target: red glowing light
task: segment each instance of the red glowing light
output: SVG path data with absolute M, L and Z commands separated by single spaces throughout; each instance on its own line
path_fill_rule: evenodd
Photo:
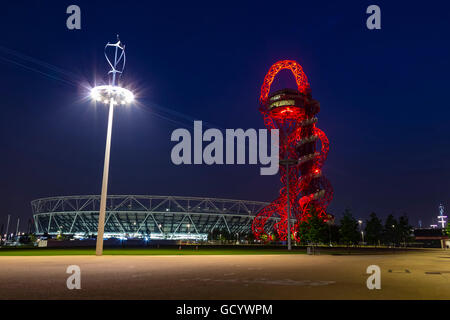
M 287 234 L 287 190 L 289 177 L 289 196 L 290 218 L 297 220 L 291 231 L 297 241 L 301 241 L 301 236 L 297 231 L 299 222 L 309 218 L 312 206 L 323 221 L 329 220 L 326 210 L 333 197 L 333 190 L 330 183 L 321 173 L 321 169 L 326 159 L 329 149 L 329 143 L 328 139 L 323 131 L 315 127 L 316 120 L 315 115 L 319 112 L 318 103 L 310 97 L 308 80 L 301 67 L 296 61 L 284 60 L 274 64 L 265 77 L 261 90 L 260 103 L 265 125 L 271 129 L 279 129 L 280 135 L 280 159 L 292 160 L 293 164 L 288 167 L 280 163 L 280 177 L 282 184 L 279 197 L 259 212 L 253 221 L 252 229 L 257 239 L 269 239 L 269 229 L 273 227 L 281 240 L 286 240 Z M 294 75 L 298 89 L 297 98 L 301 100 L 303 104 L 280 107 L 268 108 L 267 103 L 271 85 L 277 73 L 284 69 L 289 69 Z M 321 148 L 319 153 L 317 150 L 317 144 L 320 140 Z M 279 218 L 275 224 L 273 218 Z
M 265 77 L 261 90 L 260 102 L 262 103 L 266 102 L 269 94 L 271 85 L 275 77 L 281 70 L 285 69 L 289 69 L 294 75 L 299 92 L 304 93 L 309 89 L 309 85 L 308 80 L 301 66 L 296 61 L 288 60 L 284 60 L 276 63 L 272 65 Z

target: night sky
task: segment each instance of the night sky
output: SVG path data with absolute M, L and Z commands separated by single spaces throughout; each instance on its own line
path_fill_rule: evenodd
M 286 59 L 296 60 L 302 65 L 311 85 L 313 97 L 321 102 L 318 125 L 330 138 L 330 153 L 323 170 L 336 191 L 329 211 L 339 217 L 345 208 L 350 208 L 357 218 L 366 218 L 373 211 L 380 215 L 407 213 L 413 226 L 421 219 L 425 226 L 434 222 L 440 201 L 450 208 L 450 149 L 450 113 L 448 100 L 450 65 L 450 5 L 443 2 L 381 1 L 341 1 L 243 2 L 219 1 L 196 2 L 130 1 L 42 1 L 6 2 L 1 5 L 0 76 L 1 82 L 0 133 L 0 223 L 6 223 L 7 214 L 26 220 L 31 217 L 30 201 L 39 197 L 100 194 L 107 120 L 107 107 L 89 102 L 87 88 L 106 79 L 107 65 L 102 53 L 105 42 L 114 42 L 117 32 L 126 46 L 127 62 L 122 84 L 135 88 L 138 103 L 131 107 L 115 109 L 108 194 L 143 194 L 193 196 L 269 201 L 278 197 L 279 176 L 260 176 L 260 166 L 175 166 L 170 161 L 171 132 L 180 126 L 192 130 L 193 120 L 202 120 L 217 128 L 265 128 L 258 108 L 259 90 L 266 72 L 273 63 Z M 376 3 L 381 7 L 382 30 L 366 29 L 366 7 Z M 81 30 L 67 30 L 66 7 L 75 3 L 81 7 Z M 289 72 L 282 71 L 271 89 L 294 87 L 295 83 Z

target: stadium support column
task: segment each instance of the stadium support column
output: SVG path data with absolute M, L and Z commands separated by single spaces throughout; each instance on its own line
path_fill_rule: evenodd
M 10 219 L 11 215 L 9 213 L 8 215 L 7 224 L 6 231 L 6 235 L 5 242 L 7 242 L 9 235 L 8 236 L 9 229 Z
M 17 238 L 19 231 L 20 217 L 19 216 L 17 220 L 16 231 L 15 235 Z

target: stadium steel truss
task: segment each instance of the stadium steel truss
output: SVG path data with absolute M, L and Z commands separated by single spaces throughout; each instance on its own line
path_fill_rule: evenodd
M 231 234 L 243 235 L 251 232 L 251 226 L 257 212 L 269 204 L 264 202 L 210 198 L 167 196 L 122 195 L 109 195 L 107 199 L 105 231 L 105 237 L 148 237 L 154 239 L 201 239 L 206 240 L 208 234 L 214 230 L 223 230 Z M 69 196 L 44 198 L 35 200 L 31 202 L 35 226 L 37 234 L 72 234 L 81 236 L 86 235 L 96 234 L 101 196 L 95 195 L 89 196 Z M 267 223 L 267 231 L 273 228 L 278 219 L 274 218 Z

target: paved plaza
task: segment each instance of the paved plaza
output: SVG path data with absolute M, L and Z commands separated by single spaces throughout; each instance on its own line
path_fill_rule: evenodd
M 0 257 L 0 299 L 450 299 L 450 251 L 440 250 L 424 250 L 426 251 L 376 255 L 267 255 L 157 256 L 42 256 Z M 366 285 L 366 281 L 369 276 L 366 272 L 368 265 L 378 265 L 381 269 L 381 290 L 369 290 Z M 69 276 L 66 272 L 68 265 L 78 265 L 81 270 L 81 290 L 69 290 L 66 285 L 66 281 Z

